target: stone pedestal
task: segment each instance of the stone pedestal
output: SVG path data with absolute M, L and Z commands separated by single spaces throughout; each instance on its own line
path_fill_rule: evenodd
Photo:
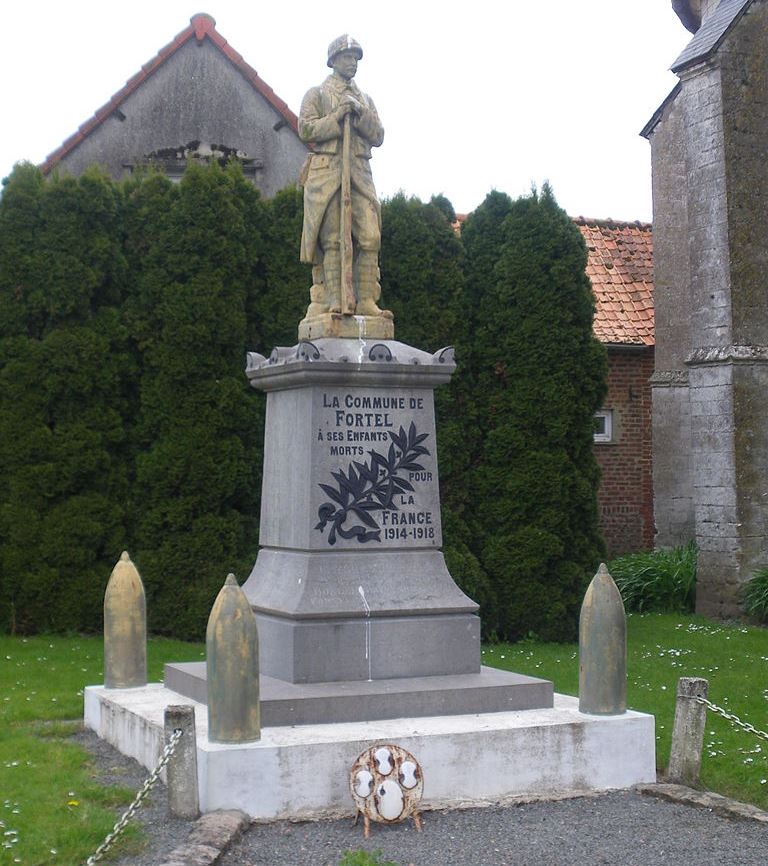
M 239 808 L 256 818 L 314 818 L 352 811 L 347 777 L 351 760 L 375 742 L 395 742 L 417 756 L 424 773 L 425 804 L 433 808 L 494 802 L 504 798 L 624 787 L 655 779 L 653 718 L 630 712 L 609 718 L 578 713 L 577 699 L 554 695 L 549 681 L 481 666 L 477 607 L 454 583 L 443 561 L 432 391 L 449 380 L 455 366 L 450 349 L 430 355 L 396 342 L 327 339 L 275 351 L 270 360 L 251 354 L 247 371 L 253 385 L 268 393 L 261 527 L 261 550 L 251 576 L 243 587 L 258 617 L 262 740 L 240 746 L 212 743 L 208 735 L 206 666 L 203 662 L 166 665 L 165 684 L 125 690 L 85 689 L 85 723 L 117 748 L 149 766 L 156 763 L 165 705 L 180 703 L 179 695 L 198 703 L 197 734 L 201 809 Z
M 431 355 L 398 342 L 326 338 L 274 350 L 269 359 L 250 352 L 246 372 L 253 386 L 267 393 L 267 404 L 259 552 L 253 571 L 243 587 L 258 622 L 262 712 L 265 727 L 552 708 L 552 682 L 481 667 L 479 608 L 454 583 L 443 559 L 433 389 L 448 382 L 455 368 L 452 348 Z M 195 700 L 205 701 L 207 692 L 205 665 L 167 664 L 164 678 L 168 688 Z
M 449 380 L 455 368 L 451 349 L 431 355 L 394 341 L 325 339 L 275 351 L 269 360 L 251 354 L 248 375 L 252 385 L 268 393 L 259 555 L 244 590 L 258 617 L 262 673 L 293 683 L 309 683 L 477 673 L 480 669 L 480 630 L 476 604 L 462 593 L 451 578 L 442 555 L 433 389 Z
M 261 721 L 264 728 L 312 724 L 320 724 L 477 713 L 520 711 L 553 706 L 553 685 L 550 681 L 482 666 L 480 673 L 426 677 L 412 676 L 383 680 L 296 684 L 262 674 L 260 678 Z M 166 665 L 164 681 L 166 688 L 206 705 L 208 700 L 206 662 L 188 662 Z

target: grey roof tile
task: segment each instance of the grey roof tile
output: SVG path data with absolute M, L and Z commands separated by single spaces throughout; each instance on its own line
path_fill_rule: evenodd
M 696 33 L 688 45 L 673 63 L 671 68 L 673 72 L 678 72 L 686 66 L 705 57 L 718 46 L 731 26 L 754 0 L 721 0 L 720 4 Z

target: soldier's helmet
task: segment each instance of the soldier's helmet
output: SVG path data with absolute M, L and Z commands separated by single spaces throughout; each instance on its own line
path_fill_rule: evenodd
M 363 57 L 363 51 L 361 45 L 354 39 L 347 34 L 343 34 L 342 36 L 338 37 L 331 42 L 328 48 L 328 53 L 327 66 L 332 68 L 334 57 L 342 51 L 353 51 L 359 60 Z

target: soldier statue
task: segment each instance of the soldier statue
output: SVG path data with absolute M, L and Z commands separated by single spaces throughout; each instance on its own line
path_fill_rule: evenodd
M 373 102 L 353 81 L 363 51 L 359 43 L 346 34 L 331 42 L 326 63 L 333 71 L 322 84 L 309 90 L 302 102 L 299 120 L 299 135 L 313 147 L 302 172 L 301 182 L 304 188 L 304 215 L 300 261 L 313 264 L 313 287 L 306 322 L 328 313 L 392 319 L 392 314 L 379 308 L 377 304 L 380 294 L 378 257 L 381 241 L 381 211 L 370 169 L 371 148 L 382 145 L 384 131 Z

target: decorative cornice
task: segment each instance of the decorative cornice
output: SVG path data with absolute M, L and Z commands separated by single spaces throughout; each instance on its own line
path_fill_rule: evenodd
M 733 363 L 738 364 L 761 364 L 768 363 L 768 345 L 727 345 L 723 346 L 700 347 L 694 350 L 684 362 L 688 366 L 712 365 Z
M 275 347 L 269 358 L 254 352 L 247 352 L 246 375 L 252 387 L 264 391 L 280 390 L 318 385 L 433 388 L 448 382 L 456 368 L 453 347 L 446 347 L 432 354 L 417 349 L 396 341 L 365 339 L 321 338 L 313 342 L 304 340 L 292 347 Z
M 651 387 L 687 387 L 689 383 L 689 374 L 687 370 L 658 370 L 653 373 L 649 380 Z

